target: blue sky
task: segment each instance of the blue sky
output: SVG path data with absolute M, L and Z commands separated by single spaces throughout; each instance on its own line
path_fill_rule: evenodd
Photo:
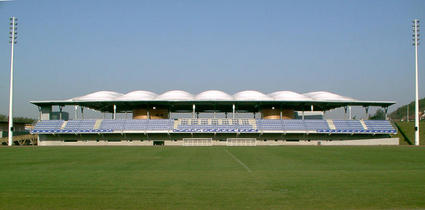
M 17 0 L 0 4 L 0 42 L 0 113 L 7 114 L 8 110 L 10 47 L 8 43 L 8 18 L 13 15 L 19 19 L 18 40 L 15 50 L 15 116 L 37 117 L 37 108 L 30 104 L 29 100 L 65 99 L 100 90 L 111 90 L 123 93 L 135 90 L 148 90 L 158 93 L 174 89 L 180 89 L 195 93 L 210 89 L 218 89 L 230 93 L 249 89 L 253 89 L 268 93 L 279 90 L 289 90 L 301 93 L 322 90 L 364 100 L 394 100 L 398 102 L 393 109 L 414 99 L 414 50 L 411 39 L 411 22 L 415 17 L 425 21 L 425 1 L 392 0 L 372 1 L 232 1 L 89 1 L 70 1 Z M 424 61 L 425 53 L 421 44 L 420 49 L 420 96 L 425 97 Z

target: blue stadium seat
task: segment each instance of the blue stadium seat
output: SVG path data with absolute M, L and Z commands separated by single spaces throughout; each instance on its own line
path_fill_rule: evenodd
M 37 134 L 38 133 L 57 133 L 54 131 L 60 130 L 61 127 L 64 121 L 62 120 L 46 120 L 42 121 L 39 121 L 35 126 L 31 133 Z

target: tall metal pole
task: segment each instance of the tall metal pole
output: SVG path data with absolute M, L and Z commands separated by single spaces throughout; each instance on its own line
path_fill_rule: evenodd
M 413 22 L 413 31 L 414 33 L 413 38 L 415 49 L 415 145 L 419 145 L 419 108 L 418 79 L 418 54 L 419 36 L 419 32 L 418 34 L 419 28 L 419 20 L 417 19 L 416 18 Z
M 10 75 L 10 90 L 9 107 L 9 111 L 8 140 L 8 145 L 11 146 L 13 145 L 13 80 L 14 60 L 14 44 L 16 44 L 16 36 L 17 32 L 16 31 L 17 27 L 16 29 L 17 22 L 16 24 L 17 19 L 15 17 L 11 17 L 10 20 L 10 25 L 11 25 L 10 29 L 11 31 L 9 32 L 10 36 L 9 38 L 12 40 L 8 41 L 11 43 L 11 54 Z

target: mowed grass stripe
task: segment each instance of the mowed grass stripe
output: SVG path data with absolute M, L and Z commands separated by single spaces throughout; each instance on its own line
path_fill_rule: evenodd
M 234 160 L 244 168 L 250 173 L 252 173 L 252 170 L 245 164 L 230 152 L 226 149 L 224 149 L 227 154 Z
M 425 148 L 419 147 L 34 147 L 0 147 L 0 209 L 68 209 L 72 208 L 99 209 L 162 209 L 166 208 L 187 209 L 235 209 L 248 208 L 265 209 L 320 208 L 324 209 L 335 208 L 343 209 L 358 208 L 374 209 L 381 208 L 425 208 L 425 201 L 422 197 L 425 193 Z M 232 154 L 250 169 L 250 173 L 223 150 Z

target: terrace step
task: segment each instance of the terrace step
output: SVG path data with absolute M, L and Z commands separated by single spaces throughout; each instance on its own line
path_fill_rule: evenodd
M 177 129 L 177 128 L 180 124 L 181 123 L 180 119 L 178 119 L 174 121 L 173 129 Z
M 64 121 L 63 124 L 62 124 L 60 129 L 64 129 L 66 126 L 68 122 L 69 121 Z
M 256 130 L 257 128 L 257 124 L 255 119 L 249 119 L 249 123 L 253 128 L 254 129 Z
M 98 119 L 98 121 L 97 119 L 93 129 L 99 129 L 102 121 L 102 119 Z
M 329 120 L 326 120 L 330 129 L 335 130 L 336 128 L 332 120 L 328 119 Z
M 365 120 L 360 120 L 361 125 L 362 125 L 365 130 L 368 130 L 367 126 L 364 121 Z

